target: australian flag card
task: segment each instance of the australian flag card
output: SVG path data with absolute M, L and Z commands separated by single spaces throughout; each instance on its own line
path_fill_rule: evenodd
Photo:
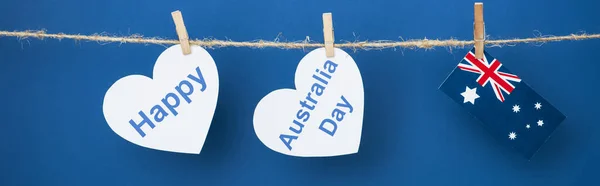
M 519 152 L 529 159 L 534 155 L 566 117 L 546 100 L 531 88 L 518 76 L 510 72 L 501 62 L 484 51 L 484 59 L 476 59 L 474 49 L 472 49 L 460 62 L 439 88 L 443 92 L 481 122 L 484 126 L 496 139 Z

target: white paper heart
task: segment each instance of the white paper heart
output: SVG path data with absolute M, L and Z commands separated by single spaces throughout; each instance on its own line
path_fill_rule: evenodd
M 362 79 L 360 72 L 352 57 L 341 49 L 335 48 L 335 57 L 327 58 L 324 47 L 309 52 L 298 64 L 295 75 L 295 89 L 281 89 L 273 91 L 260 100 L 256 107 L 253 120 L 255 133 L 263 144 L 277 152 L 292 156 L 305 157 L 323 157 L 344 155 L 357 153 L 359 148 L 363 121 L 364 93 Z
M 218 74 L 215 62 L 206 50 L 198 46 L 191 46 L 191 54 L 183 55 L 180 45 L 175 45 L 168 48 L 160 54 L 155 64 L 152 78 L 141 75 L 129 75 L 118 80 L 109 88 L 105 95 L 103 105 L 103 113 L 108 124 L 113 131 L 123 138 L 135 144 L 148 148 L 171 152 L 199 154 L 202 148 L 212 120 L 216 106 L 219 88 Z M 143 119 L 144 114 L 148 119 Z

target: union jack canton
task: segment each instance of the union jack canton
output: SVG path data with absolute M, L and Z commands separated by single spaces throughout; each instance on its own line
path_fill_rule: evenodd
M 491 134 L 502 143 L 516 150 L 529 159 L 533 156 L 551 135 L 559 124 L 566 118 L 563 114 L 537 93 L 516 75 L 511 73 L 501 62 L 484 51 L 484 59 L 476 59 L 473 48 L 449 75 L 439 89 L 478 119 Z

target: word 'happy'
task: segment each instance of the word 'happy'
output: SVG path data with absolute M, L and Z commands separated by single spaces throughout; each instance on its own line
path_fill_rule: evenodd
M 317 106 L 319 97 L 323 95 L 325 90 L 337 68 L 338 64 L 328 60 L 324 64 L 322 70 L 316 69 L 316 73 L 311 76 L 315 81 L 311 87 L 304 100 L 299 101 L 301 107 L 296 114 L 296 119 L 293 120 L 293 124 L 298 127 L 290 126 L 288 130 L 296 134 L 295 135 L 281 134 L 279 138 L 288 149 L 292 150 L 291 144 L 293 140 L 297 140 L 299 135 L 302 131 L 305 124 L 310 118 L 311 113 Z M 334 136 L 337 130 L 337 122 L 341 122 L 346 112 L 341 109 L 347 108 L 348 112 L 352 114 L 353 108 L 351 105 L 342 94 L 341 101 L 337 103 L 336 108 L 332 111 L 331 116 L 333 119 L 328 118 L 323 120 L 320 125 L 319 129 L 330 136 Z
M 175 116 L 179 115 L 176 108 L 180 106 L 180 100 L 179 96 L 181 96 L 188 104 L 192 102 L 189 96 L 191 96 L 194 92 L 194 87 L 190 81 L 183 79 L 178 85 L 174 87 L 175 90 L 178 94 L 171 92 L 167 93 L 161 101 L 161 103 Z M 146 115 L 144 111 L 141 110 L 137 113 L 141 116 L 142 120 L 140 123 L 136 123 L 132 118 L 129 122 L 134 129 L 142 136 L 140 137 L 145 137 L 146 133 L 140 128 L 146 123 L 152 130 L 155 126 L 154 122 Z M 163 121 L 169 114 L 165 110 L 161 104 L 157 104 L 150 109 L 150 114 L 155 116 L 153 118 L 155 122 L 159 123 Z M 202 87 L 199 89 L 202 93 L 207 87 L 206 83 L 198 66 L 195 70 L 197 75 L 197 76 L 190 74 L 187 77 L 194 82 L 198 83 Z

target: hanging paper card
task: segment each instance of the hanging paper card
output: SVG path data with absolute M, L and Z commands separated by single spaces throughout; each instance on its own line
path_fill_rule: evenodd
M 191 46 L 191 54 L 183 55 L 180 45 L 174 45 L 165 50 L 158 58 L 154 67 L 152 78 L 140 75 L 129 75 L 118 80 L 106 92 L 103 105 L 103 113 L 108 124 L 113 131 L 123 138 L 135 144 L 148 148 L 172 152 L 198 154 L 201 150 L 208 132 L 216 106 L 219 87 L 218 75 L 216 65 L 209 53 L 204 49 L 198 46 Z
M 532 89 L 516 75 L 513 74 L 496 59 L 484 51 L 484 60 L 477 59 L 474 55 L 475 51 L 471 50 L 447 78 L 440 88 L 443 92 L 482 122 L 484 126 L 490 133 L 504 144 L 515 149 L 529 159 L 534 155 L 550 136 L 555 129 L 566 117 L 546 100 Z
M 343 155 L 357 153 L 359 148 L 362 127 L 364 94 L 361 74 L 353 59 L 341 49 L 335 48 L 335 57 L 327 58 L 325 48 L 319 48 L 308 53 L 298 64 L 295 75 L 295 89 L 281 89 L 273 91 L 260 100 L 254 112 L 254 129 L 259 139 L 268 147 L 273 150 L 287 155 L 303 157 L 322 157 Z

